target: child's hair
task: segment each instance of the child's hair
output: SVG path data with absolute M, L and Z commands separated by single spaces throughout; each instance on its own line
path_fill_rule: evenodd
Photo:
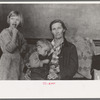
M 49 51 L 48 51 L 49 53 L 52 48 L 52 45 L 49 41 L 45 39 L 40 39 L 42 40 L 38 40 L 37 43 L 37 47 L 40 46 L 41 46 L 45 45 L 49 47 Z
M 8 14 L 7 19 L 7 21 L 8 25 L 10 21 L 10 17 L 13 16 L 19 16 L 20 18 L 20 22 L 19 26 L 22 26 L 23 24 L 23 17 L 21 13 L 17 11 L 12 11 Z

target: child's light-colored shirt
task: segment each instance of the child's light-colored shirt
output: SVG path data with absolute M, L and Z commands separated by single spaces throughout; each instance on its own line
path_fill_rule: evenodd
M 38 67 L 42 67 L 43 65 L 40 60 L 39 58 L 39 54 L 35 51 L 36 52 L 33 52 L 29 58 L 29 64 L 31 68 L 33 68 L 36 67 L 34 68 Z
M 49 72 L 49 67 L 48 64 L 45 64 L 45 60 L 47 60 L 47 59 L 44 59 L 44 57 L 42 59 L 44 59 L 44 60 L 41 60 L 37 51 L 35 51 L 29 56 L 29 62 L 28 62 L 28 66 L 30 67 L 28 68 L 28 72 L 26 72 L 26 76 L 28 76 L 28 78 L 26 77 L 26 81 L 28 79 L 28 80 L 43 80 L 46 79 L 47 76 Z M 31 70 L 29 71 L 29 70 Z M 30 72 L 30 71 L 32 71 Z M 29 73 L 28 72 L 29 72 Z
M 21 33 L 18 31 L 18 35 L 15 43 L 14 41 L 13 43 L 12 38 L 12 33 L 10 29 L 8 28 L 7 28 L 3 30 L 0 35 L 0 46 L 3 53 L 0 60 L 0 80 L 16 80 L 20 79 L 21 75 L 23 72 L 22 72 L 24 65 L 22 57 L 20 55 L 21 51 L 25 50 L 27 44 L 26 41 Z

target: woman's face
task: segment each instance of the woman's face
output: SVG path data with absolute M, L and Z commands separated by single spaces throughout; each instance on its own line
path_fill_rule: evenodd
M 20 23 L 20 17 L 18 16 L 11 16 L 9 19 L 10 27 L 17 28 Z
M 53 29 L 51 31 L 54 37 L 54 39 L 58 39 L 63 38 L 63 35 L 65 31 L 65 29 L 63 28 L 61 23 L 57 22 L 58 23 L 54 23 L 51 28 Z

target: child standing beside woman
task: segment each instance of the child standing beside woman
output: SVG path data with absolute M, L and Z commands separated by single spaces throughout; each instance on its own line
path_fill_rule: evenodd
M 26 49 L 27 44 L 26 41 L 23 36 L 18 30 L 18 26 L 21 25 L 22 25 L 23 20 L 22 16 L 19 12 L 15 11 L 11 11 L 7 17 L 7 22 L 9 25 L 9 27 L 4 29 L 1 33 L 0 36 L 0 43 L 1 49 L 3 53 L 0 60 L 0 80 L 18 80 L 22 79 L 23 75 L 23 69 L 24 65 L 23 60 L 21 56 L 21 53 L 25 51 Z

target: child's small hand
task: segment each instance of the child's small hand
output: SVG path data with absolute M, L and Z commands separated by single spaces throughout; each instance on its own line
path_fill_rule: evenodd
M 44 59 L 46 60 L 41 61 L 46 64 L 49 63 L 49 59 Z
M 14 37 L 16 37 L 17 36 L 18 30 L 15 28 L 13 28 L 12 31 Z

